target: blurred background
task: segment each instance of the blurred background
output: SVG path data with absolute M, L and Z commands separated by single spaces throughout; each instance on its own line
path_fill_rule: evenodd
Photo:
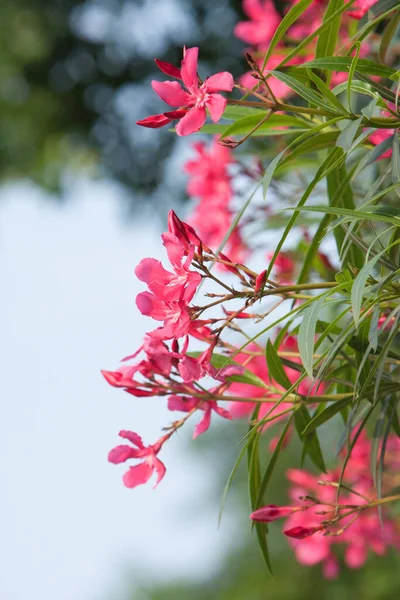
M 243 44 L 232 35 L 234 24 L 244 18 L 240 0 L 98 0 L 79 2 L 64 0 L 3 0 L 0 5 L 0 230 L 2 410 L 0 429 L 2 495 L 0 499 L 0 600 L 49 600 L 264 599 L 340 598 L 387 599 L 398 598 L 399 580 L 395 555 L 370 559 L 361 571 L 343 570 L 337 582 L 323 580 L 318 566 L 310 568 L 298 566 L 278 526 L 271 528 L 275 582 L 267 573 L 249 525 L 244 471 L 240 471 L 229 497 L 222 524 L 218 530 L 219 501 L 247 424 L 215 422 L 212 430 L 192 444 L 190 427 L 174 438 L 163 453 L 168 475 L 155 492 L 149 485 L 130 492 L 121 483 L 122 470 L 107 464 L 107 453 L 116 443 L 119 429 L 137 430 L 151 444 L 171 418 L 162 401 L 139 401 L 110 388 L 100 377 L 100 368 L 114 368 L 120 358 L 135 351 L 149 325 L 138 313 L 133 300 L 141 288 L 132 271 L 143 256 L 163 257 L 159 238 L 168 210 L 185 201 L 185 177 L 181 166 L 190 155 L 192 140 L 178 139 L 165 129 L 155 131 L 135 126 L 135 121 L 160 111 L 160 104 L 149 83 L 159 72 L 154 69 L 154 56 L 179 65 L 183 44 L 201 46 L 200 69 L 207 73 L 229 69 L 236 77 L 244 71 Z M 297 462 L 295 447 L 291 448 L 276 475 L 276 502 L 285 500 L 284 468 Z

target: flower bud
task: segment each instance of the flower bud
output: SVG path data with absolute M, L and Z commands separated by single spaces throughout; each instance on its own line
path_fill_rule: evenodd
M 260 522 L 271 522 L 281 518 L 285 518 L 293 513 L 303 509 L 303 507 L 295 506 L 278 506 L 271 504 L 272 505 L 267 505 L 251 513 L 250 518 L 255 521 Z

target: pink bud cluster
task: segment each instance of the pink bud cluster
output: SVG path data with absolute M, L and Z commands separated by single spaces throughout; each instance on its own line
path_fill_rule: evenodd
M 333 550 L 335 546 L 344 546 L 344 561 L 349 568 L 360 568 L 367 559 L 369 549 L 379 555 L 384 554 L 387 547 L 392 546 L 400 550 L 400 531 L 395 521 L 386 507 L 381 507 L 384 519 L 383 525 L 376 506 L 376 491 L 371 474 L 370 460 L 371 452 L 371 442 L 363 433 L 355 443 L 346 466 L 343 485 L 338 496 L 338 491 L 341 471 L 340 466 L 319 477 L 301 469 L 288 469 L 287 477 L 291 485 L 289 494 L 294 504 L 290 506 L 267 505 L 253 512 L 250 516 L 252 520 L 260 522 L 269 522 L 279 519 L 287 519 L 284 528 L 284 533 L 288 538 L 298 561 L 306 566 L 322 563 L 325 577 L 330 578 L 337 577 L 339 570 L 339 561 Z M 399 463 L 400 439 L 393 435 L 388 438 L 385 458 L 384 493 L 390 493 L 393 488 L 393 473 L 398 472 Z

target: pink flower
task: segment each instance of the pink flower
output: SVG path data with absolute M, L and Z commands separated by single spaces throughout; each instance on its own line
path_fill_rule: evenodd
M 123 438 L 129 440 L 134 447 L 127 445 L 120 445 L 114 448 L 109 452 L 108 461 L 114 464 L 118 464 L 126 461 L 129 459 L 145 459 L 141 463 L 132 467 L 124 474 L 123 479 L 124 485 L 129 488 L 133 488 L 137 486 L 146 483 L 155 472 L 157 476 L 155 488 L 165 475 L 166 469 L 164 464 L 156 457 L 162 446 L 166 438 L 161 438 L 156 444 L 145 447 L 140 436 L 136 433 L 129 431 L 122 430 L 119 434 Z
M 136 299 L 136 303 L 141 313 L 156 320 L 163 321 L 163 326 L 147 335 L 160 339 L 178 338 L 187 335 L 190 325 L 190 316 L 188 304 L 192 299 L 201 280 L 201 275 L 189 269 L 195 253 L 196 247 L 190 241 L 190 236 L 195 237 L 200 241 L 193 229 L 181 222 L 173 212 L 169 219 L 169 231 L 162 235 L 163 243 L 174 272 L 167 271 L 158 260 L 151 258 L 144 258 L 135 269 L 135 274 L 139 279 L 147 284 L 149 291 L 140 293 Z M 180 237 L 175 235 L 172 231 L 176 231 Z
M 250 518 L 254 521 L 261 522 L 271 522 L 283 518 L 285 518 L 294 513 L 299 511 L 304 510 L 305 507 L 297 506 L 278 506 L 271 504 L 258 509 L 250 514 Z
M 208 78 L 200 86 L 197 73 L 198 57 L 198 47 L 193 47 L 185 51 L 180 70 L 167 63 L 157 63 L 161 70 L 177 78 L 181 78 L 186 89 L 182 87 L 180 83 L 168 81 L 164 82 L 152 81 L 152 88 L 162 100 L 173 107 L 178 107 L 180 112 L 184 111 L 184 116 L 177 116 L 178 112 L 164 113 L 164 117 L 171 118 L 181 118 L 176 127 L 177 135 L 183 136 L 199 131 L 207 119 L 207 108 L 213 121 L 218 122 L 226 108 L 227 100 L 218 92 L 223 91 L 228 92 L 232 91 L 234 84 L 233 76 L 227 72 L 220 72 Z M 140 125 L 149 126 L 146 122 L 153 123 L 152 118 L 161 122 L 161 115 L 157 115 L 136 123 Z
M 353 6 L 351 11 L 347 14 L 350 16 L 356 19 L 361 19 L 364 15 L 377 1 L 378 0 L 357 0 Z
M 281 20 L 280 14 L 278 13 L 272 0 L 264 0 L 264 3 L 260 0 L 243 0 L 243 9 L 250 20 L 238 23 L 234 29 L 234 33 L 238 38 L 247 43 L 257 46 L 262 44 L 266 44 L 270 42 Z
M 189 398 L 176 395 L 169 396 L 168 405 L 169 410 L 177 410 L 187 412 L 197 409 L 204 411 L 204 415 L 201 421 L 196 426 L 193 435 L 193 439 L 194 439 L 209 429 L 212 411 L 216 412 L 217 414 L 226 419 L 232 419 L 230 412 L 218 406 L 217 401 L 203 401 L 197 398 Z M 210 390 L 211 393 L 214 390 Z
M 217 204 L 223 205 L 227 205 L 230 201 L 232 197 L 231 178 L 229 174 L 228 168 L 234 161 L 231 149 L 218 143 L 218 138 L 214 137 L 211 144 L 208 148 L 205 143 L 199 142 L 193 145 L 193 147 L 197 153 L 196 157 L 186 162 L 184 166 L 186 172 L 190 175 L 187 190 L 189 196 L 194 196 L 212 201 Z

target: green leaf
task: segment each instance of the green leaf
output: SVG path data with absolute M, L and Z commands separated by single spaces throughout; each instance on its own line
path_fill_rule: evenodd
M 222 119 L 232 120 L 236 120 L 252 115 L 259 115 L 259 113 L 264 112 L 258 108 L 254 108 L 246 106 L 234 105 L 228 104 L 225 109 L 223 115 Z
M 335 51 L 339 30 L 341 18 L 339 14 L 330 24 L 328 28 L 321 34 L 318 37 L 316 52 L 316 57 L 318 58 L 333 55 Z M 337 10 L 343 8 L 343 0 L 330 0 L 329 2 L 323 18 L 323 23 L 327 21 Z
M 306 455 L 308 455 L 316 467 L 322 472 L 326 472 L 326 469 L 319 441 L 318 437 L 315 431 L 312 432 L 305 436 L 303 432 L 307 427 L 311 420 L 311 418 L 307 409 L 304 405 L 300 405 L 298 409 L 295 410 L 294 417 L 295 425 L 300 438 L 303 444 L 303 450 L 302 463 Z
M 342 215 L 355 220 L 365 220 L 378 221 L 391 224 L 400 227 L 400 218 L 396 216 L 391 216 L 377 212 L 377 208 L 373 207 L 370 211 L 363 211 L 347 209 L 338 207 L 316 206 L 309 207 L 303 206 L 298 206 L 294 208 L 290 207 L 282 209 L 283 211 L 308 212 L 318 212 L 332 214 Z M 389 210 L 390 206 L 386 209 Z
M 352 402 L 353 398 L 351 393 L 348 398 L 336 401 L 328 406 L 321 412 L 313 417 L 305 428 L 302 433 L 305 435 L 307 435 L 312 432 L 323 424 L 328 421 L 341 411 Z
M 384 13 L 390 9 L 399 5 L 399 0 L 379 0 L 371 6 L 366 13 L 359 22 L 359 26 L 361 27 L 368 23 L 371 19 L 379 16 Z
M 292 67 L 292 69 L 297 69 L 314 68 L 331 71 L 349 73 L 353 61 L 352 57 L 332 56 L 331 57 L 317 58 L 304 63 L 298 67 Z M 365 59 L 359 59 L 357 62 L 357 72 L 369 75 L 372 75 L 389 78 L 397 71 L 390 67 Z
M 259 129 L 262 131 L 266 129 L 270 129 L 274 127 L 289 126 L 301 127 L 304 129 L 306 122 L 295 117 L 283 115 L 283 119 L 280 115 L 270 115 L 269 111 L 258 111 L 259 114 L 255 114 L 243 117 L 225 129 L 222 134 L 222 137 L 228 137 L 234 135 L 250 133 L 256 126 L 260 125 Z M 263 122 L 268 116 L 268 121 Z
M 257 496 L 256 508 L 261 507 L 264 501 L 264 496 L 272 476 L 273 471 L 275 467 L 279 456 L 280 456 L 283 444 L 284 444 L 287 433 L 293 419 L 293 415 L 291 415 L 284 427 L 280 435 L 278 442 L 275 447 L 267 466 L 260 484 L 258 498 Z
M 356 45 L 356 51 L 355 55 L 352 59 L 352 60 L 349 71 L 348 84 L 347 90 L 348 106 L 350 112 L 353 112 L 351 106 L 351 99 L 352 83 L 356 67 L 358 63 L 360 50 L 360 43 L 359 41 Z
M 340 132 L 338 130 L 321 133 L 318 133 L 312 136 L 310 134 L 306 135 L 304 141 L 296 146 L 284 159 L 280 168 L 284 166 L 289 162 L 304 154 L 314 153 L 321 150 L 328 149 L 332 150 L 332 146 L 336 143 L 337 138 Z
M 285 84 L 310 103 L 318 107 L 331 112 L 332 113 L 338 113 L 337 108 L 328 101 L 301 83 L 294 77 L 293 77 L 285 72 L 274 70 L 271 72 L 274 77 Z M 343 110 L 341 112 L 343 115 Z
M 342 148 L 347 153 L 351 148 L 355 137 L 361 124 L 363 117 L 359 117 L 358 119 L 350 121 L 341 132 L 338 137 L 336 141 L 336 145 Z
M 266 347 L 266 358 L 268 367 L 268 371 L 271 376 L 275 381 L 286 389 L 290 388 L 292 384 L 289 379 L 284 369 L 280 358 L 273 344 L 268 339 Z
M 302 321 L 299 328 L 298 341 L 299 351 L 302 362 L 305 369 L 310 378 L 313 379 L 313 361 L 316 328 L 317 322 L 326 296 L 323 296 L 316 300 L 304 311 Z
M 306 10 L 312 4 L 313 0 L 299 0 L 287 13 L 281 21 L 274 34 L 269 44 L 268 50 L 265 56 L 263 65 L 262 69 L 263 71 L 268 61 L 277 45 L 282 39 L 287 30 L 291 27 Z
M 259 432 L 257 432 L 252 437 L 250 441 L 247 445 L 249 484 L 249 490 L 252 512 L 258 508 L 257 503 L 261 482 L 259 455 Z M 255 528 L 261 552 L 268 569 L 272 575 L 272 570 L 267 541 L 267 528 L 265 524 L 260 522 L 254 522 L 253 527 Z M 258 415 L 258 409 L 252 414 L 256 419 Z
M 397 131 L 393 138 L 393 145 L 391 165 L 392 167 L 392 183 L 395 185 L 400 183 L 400 151 L 398 134 Z M 400 189 L 396 188 L 396 192 L 399 197 L 399 190 Z
M 385 249 L 368 262 L 364 266 L 360 271 L 354 280 L 351 292 L 351 302 L 352 306 L 354 323 L 358 327 L 363 296 L 367 280 L 372 273 L 374 269 L 379 257 L 383 255 L 387 251 Z
M 396 32 L 398 25 L 400 21 L 400 12 L 397 12 L 388 23 L 382 36 L 381 43 L 379 49 L 379 59 L 383 64 L 385 61 L 386 54 L 392 39 Z
M 265 201 L 267 193 L 273 177 L 275 171 L 280 161 L 285 153 L 287 149 L 286 148 L 278 154 L 270 163 L 267 168 L 263 177 L 263 195 Z
M 343 160 L 344 155 L 342 149 L 336 147 L 331 150 L 328 156 L 324 161 L 305 191 L 297 206 L 298 210 L 305 204 L 318 182 L 332 169 L 338 164 L 340 164 Z M 290 219 L 278 243 L 268 267 L 266 276 L 269 277 L 270 272 L 279 253 L 297 218 L 296 212 Z
M 338 112 L 342 113 L 344 115 L 348 114 L 348 112 L 338 99 L 336 95 L 330 89 L 326 83 L 311 70 L 309 69 L 307 72 L 309 79 L 315 84 L 322 95 L 328 100 L 330 104 L 336 108 Z

